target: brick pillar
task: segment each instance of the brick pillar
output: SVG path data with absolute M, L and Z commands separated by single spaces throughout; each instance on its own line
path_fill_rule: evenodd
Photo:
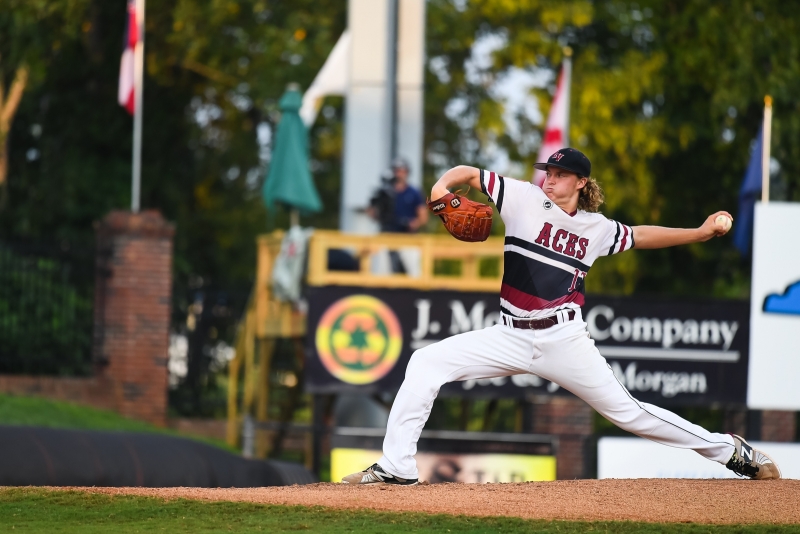
M 791 411 L 763 410 L 761 416 L 761 441 L 790 442 L 794 441 L 796 433 L 796 413 Z
M 168 372 L 167 367 L 171 302 L 171 274 L 173 226 L 165 221 L 158 211 L 147 211 L 137 214 L 114 210 L 97 225 L 97 271 L 95 292 L 95 319 L 94 358 L 97 365 L 97 374 L 108 380 L 111 387 L 115 409 L 123 415 L 148 421 L 161 426 L 166 425 Z
M 556 435 L 560 441 L 557 454 L 557 479 L 563 479 L 587 478 L 587 447 L 593 431 L 592 409 L 583 401 L 574 397 L 538 397 L 533 398 L 533 418 L 531 429 L 533 433 L 539 433 Z

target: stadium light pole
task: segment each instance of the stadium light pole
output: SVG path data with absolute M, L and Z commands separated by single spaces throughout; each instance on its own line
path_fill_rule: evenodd
M 136 12 L 137 38 L 134 53 L 134 133 L 133 146 L 131 211 L 137 214 L 140 210 L 141 165 L 142 135 L 143 99 L 143 81 L 145 24 L 145 0 L 136 0 L 135 8 Z

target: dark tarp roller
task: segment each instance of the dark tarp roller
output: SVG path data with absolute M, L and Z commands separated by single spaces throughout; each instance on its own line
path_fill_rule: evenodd
M 0 426 L 0 486 L 25 486 L 30 485 L 73 486 L 214 487 L 256 487 L 311 483 L 317 481 L 303 466 L 286 462 L 249 460 L 215 447 L 189 439 L 156 434 L 75 430 L 17 426 Z

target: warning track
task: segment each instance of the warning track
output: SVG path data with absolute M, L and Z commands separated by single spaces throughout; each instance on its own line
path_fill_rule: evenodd
M 755 481 L 741 480 L 612 479 L 498 484 L 441 484 L 410 487 L 361 487 L 327 483 L 299 486 L 240 489 L 173 488 L 50 488 L 55 490 L 66 489 L 113 495 L 135 495 L 170 499 L 183 498 L 187 499 L 313 506 L 318 505 L 337 508 L 455 514 L 478 516 L 512 516 L 531 519 L 593 520 L 623 520 L 665 523 L 678 522 L 729 524 L 800 524 L 800 480 Z

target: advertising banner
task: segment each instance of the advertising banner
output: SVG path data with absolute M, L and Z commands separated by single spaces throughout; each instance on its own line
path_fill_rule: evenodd
M 749 304 L 745 301 L 721 301 L 669 300 L 625 297 L 609 298 L 588 298 L 583 312 L 588 332 L 622 384 L 639 400 L 656 404 L 707 405 L 714 403 L 744 404 L 746 397 L 748 356 Z
M 544 481 L 556 480 L 556 460 L 554 456 L 533 456 L 517 454 L 455 454 L 418 452 L 415 456 L 419 473 L 419 479 L 433 483 L 453 482 L 470 483 L 486 483 Z M 337 481 L 349 474 L 362 470 L 365 466 L 377 462 L 382 456 L 381 450 L 334 448 L 331 452 L 331 481 Z
M 556 480 L 556 439 L 547 435 L 423 430 L 418 445 L 418 451 L 415 455 L 420 479 L 431 483 L 454 482 L 470 483 L 543 481 Z M 366 466 L 378 461 L 382 455 L 383 429 L 337 427 L 331 437 L 331 481 L 337 481 L 348 474 L 362 470 Z
M 603 437 L 598 442 L 598 479 L 611 478 L 627 479 L 636 478 L 685 478 L 698 479 L 721 478 L 739 478 L 734 473 L 721 464 L 706 459 L 692 450 L 669 447 L 641 438 L 611 437 Z M 796 479 L 800 478 L 800 443 L 750 442 L 754 447 L 768 452 L 778 465 L 781 471 L 782 478 Z
M 752 335 L 750 343 L 751 353 L 747 405 L 754 409 L 789 410 L 800 410 L 800 388 L 797 383 L 800 376 L 800 249 L 797 245 L 800 240 L 796 235 L 800 222 L 800 203 L 772 202 L 756 205 L 755 216 L 751 294 L 751 319 Z
M 745 301 L 708 301 L 588 296 L 583 311 L 589 333 L 621 382 L 640 400 L 657 404 L 705 405 L 713 403 L 744 404 L 746 397 L 748 354 L 749 304 Z M 449 336 L 494 325 L 500 321 L 499 297 L 493 293 L 375 289 L 332 286 L 309 288 L 308 342 L 305 390 L 312 393 L 365 393 L 396 392 L 403 380 L 406 366 L 413 352 Z M 442 387 L 441 396 L 458 396 L 510 398 L 534 394 L 568 394 L 557 385 L 534 375 L 524 375 L 450 383 Z

